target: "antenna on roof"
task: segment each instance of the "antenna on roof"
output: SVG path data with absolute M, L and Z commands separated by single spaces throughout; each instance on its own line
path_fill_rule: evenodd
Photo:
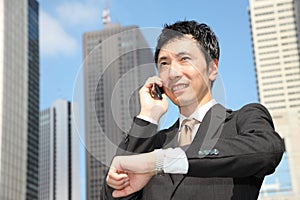
M 102 22 L 105 27 L 109 25 L 111 23 L 110 12 L 108 1 L 106 1 L 106 8 L 103 10 L 102 15 Z

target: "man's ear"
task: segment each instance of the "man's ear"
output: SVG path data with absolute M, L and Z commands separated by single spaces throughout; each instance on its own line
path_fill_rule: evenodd
M 219 60 L 215 59 L 214 60 L 210 62 L 209 69 L 208 73 L 210 81 L 212 81 L 212 82 L 217 78 L 218 72 L 218 61 Z

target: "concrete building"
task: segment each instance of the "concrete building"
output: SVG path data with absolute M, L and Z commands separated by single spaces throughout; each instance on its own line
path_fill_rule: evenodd
M 0 3 L 0 199 L 19 200 L 30 200 L 38 198 L 38 173 L 39 117 L 39 22 L 38 18 L 39 10 L 39 3 L 35 0 L 1 0 Z
M 95 199 L 99 199 L 101 188 L 107 167 L 116 151 L 116 148 L 127 130 L 129 130 L 133 118 L 139 111 L 139 100 L 138 93 L 139 87 L 143 85 L 147 77 L 155 74 L 152 51 L 146 41 L 140 30 L 135 26 L 130 26 L 122 27 L 117 24 L 112 24 L 106 20 L 104 29 L 84 33 L 83 38 L 84 74 L 85 119 L 86 168 L 86 179 L 87 199 L 91 200 Z
M 79 139 L 77 134 L 75 133 L 74 128 L 73 112 L 74 106 L 66 100 L 58 99 L 51 106 L 51 107 L 40 112 L 40 171 L 39 175 L 40 179 L 39 184 L 39 200 L 80 200 L 79 169 L 80 164 L 79 161 Z
M 286 163 L 289 167 L 289 177 L 284 177 L 290 180 L 290 188 L 284 191 L 281 181 L 275 182 L 268 195 L 262 195 L 260 199 L 296 200 L 300 199 L 300 147 L 299 143 L 300 139 L 300 37 L 300 0 L 250 0 L 249 11 L 250 16 L 255 66 L 256 66 L 256 72 L 258 92 L 260 102 L 268 108 L 273 118 L 276 129 L 285 140 L 286 150 Z

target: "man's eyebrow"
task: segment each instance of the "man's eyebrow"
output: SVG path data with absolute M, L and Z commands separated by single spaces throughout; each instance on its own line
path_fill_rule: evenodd
M 181 52 L 179 52 L 175 54 L 175 58 L 176 56 L 177 58 L 183 56 L 183 55 L 187 55 L 191 56 L 191 54 L 185 51 Z M 169 58 L 167 56 L 163 56 L 158 58 L 158 63 L 162 61 L 166 60 Z
M 182 56 L 183 55 L 187 55 L 191 56 L 191 54 L 187 52 L 179 52 L 175 55 L 178 57 Z
M 158 62 L 162 61 L 163 60 L 167 60 L 167 56 L 163 56 L 158 58 Z

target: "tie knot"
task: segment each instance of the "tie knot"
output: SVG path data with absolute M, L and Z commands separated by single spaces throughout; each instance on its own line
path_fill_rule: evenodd
M 195 119 L 186 119 L 182 121 L 182 127 L 187 127 L 185 128 L 193 129 L 193 128 L 198 121 Z
M 198 121 L 194 119 L 186 119 L 182 121 L 181 129 L 180 133 L 181 132 L 179 140 L 179 146 L 183 146 L 191 144 L 192 140 L 192 134 L 194 126 Z

